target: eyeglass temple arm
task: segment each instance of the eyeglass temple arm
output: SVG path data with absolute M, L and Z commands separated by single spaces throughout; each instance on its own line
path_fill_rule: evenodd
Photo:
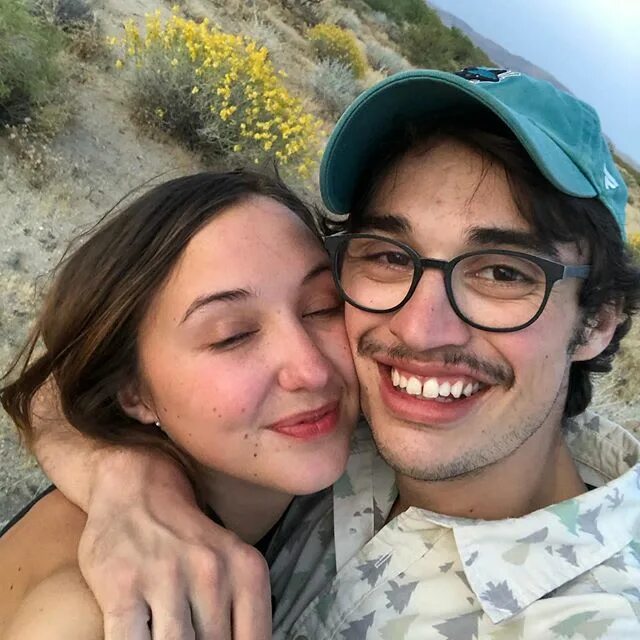
M 590 272 L 590 266 L 584 265 L 580 266 L 564 266 L 564 270 L 563 272 L 562 279 L 573 277 L 576 278 L 586 279 Z

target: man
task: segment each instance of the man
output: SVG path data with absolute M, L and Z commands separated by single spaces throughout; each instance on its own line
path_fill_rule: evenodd
M 640 633 L 640 547 L 636 541 L 640 509 L 640 444 L 625 430 L 583 413 L 591 398 L 590 372 L 607 370 L 640 300 L 640 279 L 623 248 L 625 186 L 614 165 L 594 112 L 576 99 L 523 75 L 500 70 L 468 69 L 459 75 L 421 70 L 396 75 L 363 94 L 343 115 L 328 143 L 320 176 L 325 204 L 336 213 L 349 213 L 348 234 L 329 239 L 338 284 L 347 302 L 346 322 L 362 388 L 362 403 L 379 455 L 366 427 L 359 430 L 347 473 L 333 490 L 294 502 L 270 550 L 276 636 L 298 638 L 631 638 Z M 206 547 L 222 566 L 234 560 L 237 544 L 205 533 L 207 525 L 186 507 L 175 517 L 176 498 L 165 484 L 153 494 L 153 519 L 173 514 L 167 529 L 184 527 L 167 546 L 180 558 L 190 546 Z M 113 612 L 111 630 L 127 628 L 127 597 L 146 598 L 144 581 L 117 595 L 95 568 L 87 570 L 103 609 Z M 104 474 L 75 501 L 96 503 L 85 548 L 109 535 L 101 519 L 115 498 Z M 127 457 L 109 467 L 146 480 L 159 469 L 136 476 Z M 55 461 L 63 458 L 50 444 L 48 468 L 56 479 Z M 197 571 L 197 564 L 184 561 L 182 575 Z M 168 591 L 180 596 L 180 579 Z M 40 455 L 47 455 L 46 440 L 40 440 Z M 233 585 L 243 571 L 231 569 Z M 227 587 L 221 603 L 234 599 Z
M 275 627 L 293 638 L 610 638 L 630 638 L 640 634 L 639 444 L 630 434 L 603 420 L 583 415 L 591 397 L 590 372 L 607 369 L 640 298 L 638 276 L 624 255 L 621 238 L 626 195 L 593 111 L 581 102 L 525 75 L 497 70 L 468 69 L 457 75 L 421 70 L 397 75 L 362 95 L 341 118 L 324 154 L 321 182 L 325 202 L 334 213 L 350 213 L 347 234 L 328 239 L 339 287 L 347 302 L 346 323 L 362 391 L 362 406 L 379 453 L 362 432 L 346 474 L 334 489 L 333 514 L 324 506 L 290 513 L 272 571 L 276 601 Z M 391 477 L 380 457 L 396 472 Z

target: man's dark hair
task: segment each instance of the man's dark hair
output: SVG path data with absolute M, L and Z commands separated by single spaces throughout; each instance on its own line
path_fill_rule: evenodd
M 350 216 L 346 223 L 349 231 L 358 231 L 365 219 L 382 180 L 408 151 L 425 151 L 442 139 L 455 139 L 480 152 L 485 160 L 485 174 L 494 162 L 504 167 L 517 208 L 538 237 L 541 246 L 558 243 L 574 243 L 581 254 L 588 254 L 592 268 L 580 291 L 579 304 L 582 310 L 582 327 L 570 347 L 574 348 L 585 342 L 585 330 L 597 320 L 598 313 L 606 306 L 614 307 L 621 315 L 622 321 L 617 327 L 611 341 L 602 353 L 590 360 L 572 363 L 564 414 L 566 418 L 582 413 L 591 401 L 593 393 L 591 374 L 609 372 L 620 342 L 630 329 L 633 315 L 640 307 L 640 271 L 623 239 L 620 229 L 612 214 L 598 198 L 579 198 L 562 193 L 545 178 L 512 133 L 498 120 L 476 117 L 473 122 L 442 120 L 428 128 L 408 125 L 384 146 L 384 152 L 378 154 L 359 182 Z

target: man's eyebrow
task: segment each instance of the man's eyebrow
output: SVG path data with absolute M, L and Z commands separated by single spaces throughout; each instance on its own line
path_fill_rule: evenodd
M 204 295 L 197 298 L 191 303 L 180 323 L 181 324 L 185 322 L 194 312 L 206 306 L 215 302 L 232 302 L 245 300 L 256 295 L 255 292 L 244 289 L 234 289 L 230 290 Z
M 556 258 L 558 257 L 558 252 L 555 246 L 551 242 L 543 240 L 537 235 L 531 232 L 507 228 L 493 227 L 472 227 L 466 231 L 467 242 L 470 244 L 491 247 L 498 245 L 505 245 L 517 247 L 526 250 L 531 250 Z
M 395 214 L 387 213 L 383 214 L 374 213 L 365 216 L 357 228 L 357 232 L 382 232 L 402 234 L 409 234 L 412 230 L 411 225 L 406 217 Z

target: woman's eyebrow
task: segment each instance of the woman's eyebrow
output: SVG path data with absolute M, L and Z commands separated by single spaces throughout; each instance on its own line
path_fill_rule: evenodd
M 233 289 L 204 295 L 197 298 L 191 303 L 180 323 L 184 323 L 194 312 L 201 309 L 206 306 L 216 302 L 232 302 L 245 300 L 250 297 L 255 297 L 255 292 L 250 290 L 242 289 Z
M 304 277 L 301 282 L 301 285 L 305 285 L 319 275 L 327 272 L 331 272 L 330 264 L 327 260 L 323 260 L 323 261 L 309 271 Z

